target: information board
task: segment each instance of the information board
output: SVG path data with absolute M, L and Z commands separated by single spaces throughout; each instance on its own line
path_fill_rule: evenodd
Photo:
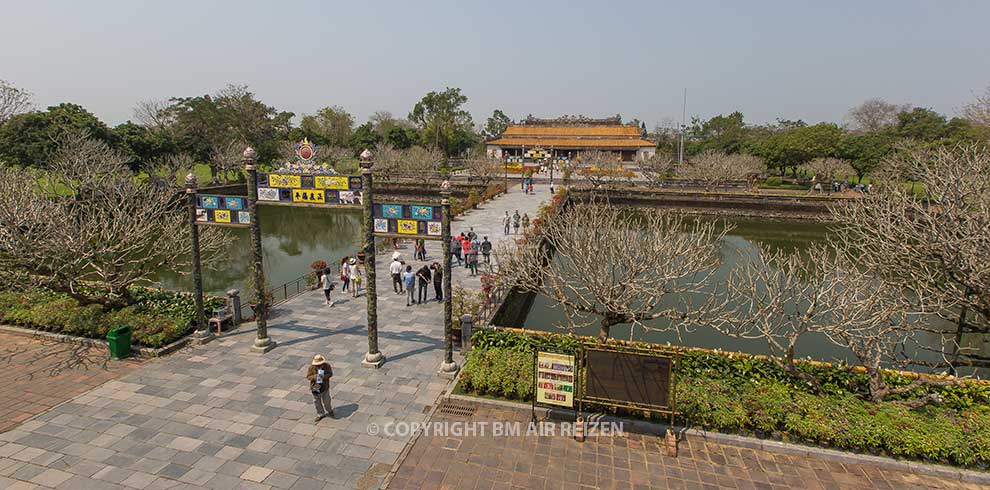
M 264 173 L 259 172 L 257 181 L 258 199 L 259 204 L 279 204 L 326 205 L 330 206 L 353 205 L 358 205 L 362 203 L 361 176 L 302 174 L 279 172 Z
M 592 401 L 600 400 L 630 405 L 667 409 L 671 408 L 672 370 L 672 358 L 640 353 L 585 349 L 585 380 L 584 399 Z
M 545 352 L 537 352 L 536 365 L 535 402 L 541 404 L 547 404 L 564 407 L 572 408 L 574 404 L 575 370 L 575 356 Z
M 374 233 L 380 236 L 392 236 L 440 240 L 442 233 L 442 220 L 443 206 L 430 204 L 373 203 Z
M 247 199 L 242 196 L 202 195 L 196 194 L 196 224 L 213 224 L 229 226 L 248 226 L 250 222 L 250 214 L 247 208 Z

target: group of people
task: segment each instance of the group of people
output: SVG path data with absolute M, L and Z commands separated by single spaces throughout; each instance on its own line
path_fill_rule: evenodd
M 519 211 L 515 210 L 514 214 L 510 216 L 508 211 L 505 212 L 505 215 L 502 219 L 505 235 L 510 235 L 510 226 L 511 226 L 513 234 L 518 234 L 521 225 L 524 234 L 528 233 L 531 220 L 527 212 L 520 216 Z
M 407 307 L 413 304 L 425 304 L 428 299 L 428 286 L 432 282 L 434 289 L 434 300 L 440 303 L 443 299 L 443 267 L 435 261 L 430 265 L 425 264 L 414 272 L 412 265 L 406 264 L 399 253 L 395 252 L 392 257 L 392 261 L 389 266 L 389 270 L 392 280 L 394 290 L 396 294 L 407 294 Z M 417 259 L 421 255 L 417 247 Z
M 362 280 L 363 272 L 363 265 L 359 264 L 356 257 L 343 257 L 340 262 L 338 277 L 342 284 L 342 292 L 350 292 L 353 298 L 359 296 Z M 331 292 L 335 289 L 336 284 L 334 280 L 333 272 L 329 267 L 319 273 L 319 286 L 324 291 L 325 299 L 325 304 L 331 307 L 335 304 L 331 296 Z
M 472 276 L 477 274 L 479 260 L 478 258 L 479 254 L 483 257 L 484 263 L 490 264 L 490 257 L 492 250 L 492 244 L 486 235 L 480 242 L 478 236 L 474 231 L 472 226 L 466 234 L 462 232 L 458 236 L 452 237 L 450 246 L 452 258 L 457 260 L 457 266 L 463 263 L 465 267 L 469 269 Z

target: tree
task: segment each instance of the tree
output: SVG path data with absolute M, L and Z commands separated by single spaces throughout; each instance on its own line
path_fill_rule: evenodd
M 0 80 L 0 125 L 2 125 L 7 121 L 14 116 L 28 111 L 31 107 L 32 94 L 22 89 L 18 88 L 4 80 Z
M 460 88 L 447 88 L 442 92 L 431 91 L 420 100 L 409 114 L 408 119 L 420 127 L 422 143 L 426 146 L 433 146 L 440 149 L 448 156 L 458 154 L 470 147 L 474 140 L 471 115 L 461 107 L 468 101 L 467 97 L 461 94 Z
M 482 136 L 489 139 L 494 139 L 502 134 L 511 122 L 511 120 L 500 109 L 494 109 L 492 116 L 487 119 L 485 127 L 482 132 Z
M 623 166 L 618 153 L 614 152 L 596 150 L 580 151 L 577 156 L 574 169 L 578 169 L 592 187 L 607 189 L 614 187 L 621 182 L 630 179 L 629 171 Z
M 413 180 L 427 187 L 432 182 L 438 182 L 442 179 L 439 170 L 446 160 L 445 156 L 439 149 L 433 148 L 426 148 L 417 146 L 402 151 L 397 171 L 398 176 Z
M 486 186 L 495 179 L 501 177 L 503 173 L 501 159 L 495 158 L 477 150 L 468 158 L 463 161 L 463 165 L 472 179 L 476 179 Z
M 947 120 L 944 116 L 930 109 L 917 107 L 909 111 L 900 112 L 897 117 L 897 123 L 895 129 L 897 135 L 902 138 L 911 139 L 930 143 L 938 140 L 944 137 L 946 133 Z
M 843 179 L 855 171 L 848 161 L 832 157 L 820 157 L 812 160 L 803 166 L 806 172 L 812 174 L 817 182 L 827 187 L 829 193 L 831 193 L 831 183 L 838 180 Z
M 172 141 L 167 139 L 164 133 L 151 130 L 144 126 L 128 121 L 112 128 L 112 136 L 116 148 L 128 157 L 132 171 L 135 171 L 146 168 L 149 162 L 158 157 L 171 153 L 176 150 Z
M 899 113 L 910 110 L 910 105 L 898 105 L 887 102 L 879 98 L 872 98 L 851 109 L 847 116 L 851 123 L 854 130 L 866 133 L 874 133 L 882 131 L 897 124 Z
M 657 152 L 645 160 L 639 162 L 639 166 L 640 172 L 650 185 L 657 187 L 662 186 L 663 182 L 673 176 L 676 167 L 676 163 L 670 156 Z
M 857 181 L 861 182 L 864 177 L 872 173 L 893 150 L 894 142 L 893 136 L 886 132 L 877 133 L 848 134 L 842 138 L 835 154 L 840 158 L 848 160 L 857 176 Z
M 354 120 L 353 116 L 340 106 L 330 106 L 319 110 L 317 114 L 304 116 L 300 123 L 300 127 L 314 143 L 333 146 L 346 146 L 350 143 L 350 139 L 353 132 Z
M 502 244 L 496 253 L 500 267 L 498 281 L 525 291 L 542 294 L 564 310 L 567 320 L 566 328 L 573 330 L 598 323 L 600 340 L 607 340 L 614 325 L 626 324 L 646 330 L 675 330 L 710 310 L 705 304 L 690 304 L 690 297 L 707 297 L 704 290 L 711 274 L 721 261 L 718 243 L 725 231 L 716 232 L 713 222 L 688 222 L 679 214 L 662 210 L 650 210 L 636 215 L 613 207 L 591 204 L 577 204 L 566 210 L 563 215 L 544 224 L 543 233 L 548 246 L 554 253 L 550 257 L 542 246 L 532 243 L 512 247 Z
M 414 128 L 392 127 L 387 132 L 385 136 L 385 141 L 396 148 L 401 149 L 409 149 L 418 140 L 419 136 Z
M 226 184 L 231 173 L 235 173 L 240 170 L 243 150 L 247 145 L 241 141 L 233 140 L 222 145 L 214 147 L 211 153 L 208 162 L 210 166 L 212 175 L 219 177 L 220 182 Z
M 964 333 L 990 334 L 990 248 L 990 166 L 990 153 L 981 145 L 971 144 L 952 148 L 913 148 L 892 155 L 886 164 L 885 181 L 881 181 L 874 191 L 847 205 L 832 208 L 833 217 L 840 225 L 836 235 L 863 266 L 894 286 L 902 289 L 919 303 L 921 311 L 935 313 L 956 323 L 956 335 L 952 347 L 953 362 L 961 365 L 990 366 L 990 358 L 958 346 Z M 905 179 L 920 181 L 925 192 L 923 198 L 905 187 L 899 182 Z M 942 367 L 950 367 L 952 362 L 935 363 Z
M 692 125 L 688 130 L 698 141 L 686 143 L 686 152 L 691 155 L 711 150 L 730 154 L 740 151 L 747 133 L 742 113 L 737 111 L 727 115 L 718 115 L 711 118 L 706 122 L 696 118 L 692 119 Z
M 707 191 L 711 191 L 729 182 L 744 180 L 751 183 L 762 173 L 765 167 L 760 158 L 752 155 L 744 154 L 736 154 L 730 155 L 715 151 L 707 151 L 699 155 L 692 157 L 682 165 L 675 168 L 675 174 L 680 178 L 701 181 Z
M 78 133 L 62 135 L 50 167 L 39 176 L 30 171 L 0 166 L 0 238 L 0 268 L 6 272 L 0 278 L 6 287 L 27 288 L 41 287 L 66 294 L 85 304 L 96 303 L 120 307 L 132 303 L 128 287 L 148 281 L 162 270 L 182 272 L 188 269 L 189 219 L 183 206 L 176 206 L 177 183 L 162 188 L 135 179 L 127 168 L 127 158 L 104 142 Z M 208 263 L 222 245 L 224 238 L 219 228 L 203 228 L 201 232 L 201 248 Z
M 95 116 L 79 105 L 68 103 L 49 107 L 43 112 L 38 111 L 19 114 L 13 117 L 0 127 L 0 156 L 10 163 L 21 166 L 44 167 L 56 149 L 56 141 L 60 140 L 65 134 L 75 132 L 85 132 L 92 138 L 110 143 L 113 139 L 110 129 Z
M 351 136 L 349 143 L 349 146 L 355 155 L 359 154 L 363 149 L 375 147 L 382 139 L 380 135 L 375 132 L 370 121 L 358 127 Z
M 974 97 L 976 99 L 964 105 L 962 109 L 962 116 L 976 128 L 979 133 L 976 137 L 984 142 L 990 140 L 990 85 L 988 85 L 983 93 Z

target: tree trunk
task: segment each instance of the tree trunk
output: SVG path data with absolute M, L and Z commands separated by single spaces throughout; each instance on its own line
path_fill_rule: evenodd
M 599 341 L 603 343 L 607 341 L 609 337 L 610 333 L 610 329 L 614 322 L 612 322 L 606 318 L 602 318 L 600 326 Z
M 866 373 L 869 379 L 869 388 L 871 401 L 878 403 L 883 401 L 888 391 L 887 385 L 886 384 L 882 377 L 882 373 L 879 369 L 868 367 L 866 367 Z

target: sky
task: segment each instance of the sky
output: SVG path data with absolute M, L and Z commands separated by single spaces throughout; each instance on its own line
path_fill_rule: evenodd
M 216 1 L 6 0 L 0 18 L 0 78 L 33 92 L 37 108 L 67 101 L 80 104 L 113 126 L 132 118 L 137 102 L 213 93 L 230 83 L 247 85 L 264 103 L 302 115 L 332 104 L 345 107 L 361 122 L 380 109 L 403 118 L 426 92 L 458 86 L 469 99 L 466 107 L 479 125 L 497 108 L 514 119 L 575 114 L 637 118 L 650 125 L 680 118 L 685 88 L 688 118 L 740 111 L 750 123 L 772 122 L 777 118 L 843 122 L 850 107 L 873 97 L 930 108 L 950 116 L 990 83 L 990 39 L 984 22 L 990 17 L 990 1 L 837 0 L 741 1 L 430 1 Z

